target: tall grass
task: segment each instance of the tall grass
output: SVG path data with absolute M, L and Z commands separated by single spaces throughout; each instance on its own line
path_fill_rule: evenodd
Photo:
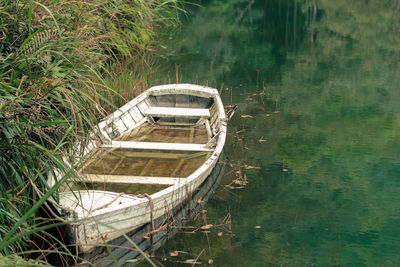
M 43 239 L 44 230 L 49 227 L 38 215 L 38 211 L 65 180 L 73 176 L 73 169 L 65 165 L 63 159 L 78 155 L 86 139 L 88 133 L 97 121 L 122 102 L 132 97 L 146 87 L 157 28 L 161 25 L 168 26 L 177 23 L 177 13 L 180 9 L 176 0 L 153 0 L 145 1 L 123 0 L 50 0 L 44 1 L 22 0 L 0 0 L 0 250 L 3 255 L 23 252 L 35 246 L 36 238 Z M 65 177 L 50 189 L 46 182 L 56 168 L 62 171 Z M 131 68 L 130 72 L 123 71 L 127 67 Z M 61 247 L 62 241 L 55 245 Z

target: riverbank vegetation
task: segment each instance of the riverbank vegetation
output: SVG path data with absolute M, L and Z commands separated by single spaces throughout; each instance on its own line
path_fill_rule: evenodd
M 29 0 L 0 0 L 0 7 L 0 250 L 3 256 L 18 253 L 25 258 L 27 250 L 37 249 L 40 243 L 45 243 L 51 238 L 42 231 L 50 227 L 46 221 L 39 217 L 38 211 L 65 180 L 73 175 L 73 165 L 69 167 L 65 166 L 63 158 L 79 154 L 80 147 L 75 146 L 79 142 L 84 145 L 83 141 L 94 124 L 114 108 L 147 87 L 152 67 L 153 47 L 156 39 L 158 26 L 166 27 L 177 24 L 180 8 L 177 0 L 130 1 L 126 0 L 80 0 L 76 1 L 58 0 L 33 1 Z M 56 167 L 64 176 L 53 188 L 49 188 L 46 181 Z M 48 244 L 54 249 L 61 247 L 62 241 L 57 244 Z

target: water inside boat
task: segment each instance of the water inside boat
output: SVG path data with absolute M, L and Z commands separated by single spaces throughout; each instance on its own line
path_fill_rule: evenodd
M 115 149 L 106 152 L 81 171 L 82 174 L 110 175 L 139 176 L 162 177 L 178 177 L 183 178 L 189 175 L 197 169 L 205 160 L 209 156 L 209 152 L 185 152 L 187 153 L 171 151 L 155 151 L 128 149 Z
M 99 148 L 91 153 L 90 158 L 86 164 L 79 172 L 84 175 L 82 179 L 70 186 L 69 190 L 103 190 L 135 195 L 147 193 L 151 194 L 163 189 L 178 181 L 182 181 L 200 167 L 211 154 L 211 152 L 205 151 L 186 151 L 147 149 L 117 148 Z M 153 142 L 172 143 L 203 144 L 207 143 L 210 137 L 205 124 L 198 125 L 187 123 L 159 123 L 154 125 L 149 123 L 144 124 L 123 135 L 118 141 Z
M 118 140 L 123 141 L 130 141 L 153 142 L 183 143 L 189 143 L 198 144 L 207 143 L 209 138 L 208 136 L 206 127 L 203 125 L 197 125 L 181 123 L 171 123 L 165 122 L 158 124 L 161 126 L 154 126 L 148 123 L 145 123 L 137 128 L 128 133 L 124 135 Z

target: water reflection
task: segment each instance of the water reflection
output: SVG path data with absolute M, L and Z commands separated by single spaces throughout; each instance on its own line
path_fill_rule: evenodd
M 230 123 L 230 138 L 226 148 L 228 156 L 233 161 L 262 168 L 247 171 L 249 185 L 243 190 L 230 192 L 222 189 L 207 207 L 210 218 L 217 218 L 231 208 L 234 239 L 227 235 L 219 236 L 211 230 L 210 235 L 179 236 L 160 252 L 160 256 L 171 250 L 189 250 L 197 256 L 203 248 L 207 251 L 199 257 L 205 264 L 210 257 L 216 266 L 332 266 L 395 266 L 399 263 L 400 232 L 397 226 L 400 222 L 398 203 L 400 199 L 400 113 L 400 94 L 398 88 L 400 80 L 400 1 L 352 1 L 339 0 L 221 1 L 203 1 L 202 7 L 196 8 L 176 38 L 172 38 L 165 51 L 170 63 L 165 69 L 173 69 L 177 63 L 180 81 L 212 85 L 221 89 L 225 103 L 238 103 L 241 110 Z M 166 266 L 180 265 L 170 256 Z M 175 81 L 175 72 L 169 78 Z

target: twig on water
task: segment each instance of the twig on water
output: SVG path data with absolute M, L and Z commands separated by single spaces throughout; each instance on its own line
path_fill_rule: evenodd
M 229 121 L 233 116 L 238 108 L 238 105 L 234 104 L 236 105 L 230 105 L 225 108 L 227 108 L 226 115 L 226 120 Z
M 201 255 L 203 252 L 204 254 L 205 249 L 202 249 L 201 251 L 196 258 L 192 265 L 192 267 L 196 264 L 200 264 L 198 263 L 197 262 L 197 261 Z

